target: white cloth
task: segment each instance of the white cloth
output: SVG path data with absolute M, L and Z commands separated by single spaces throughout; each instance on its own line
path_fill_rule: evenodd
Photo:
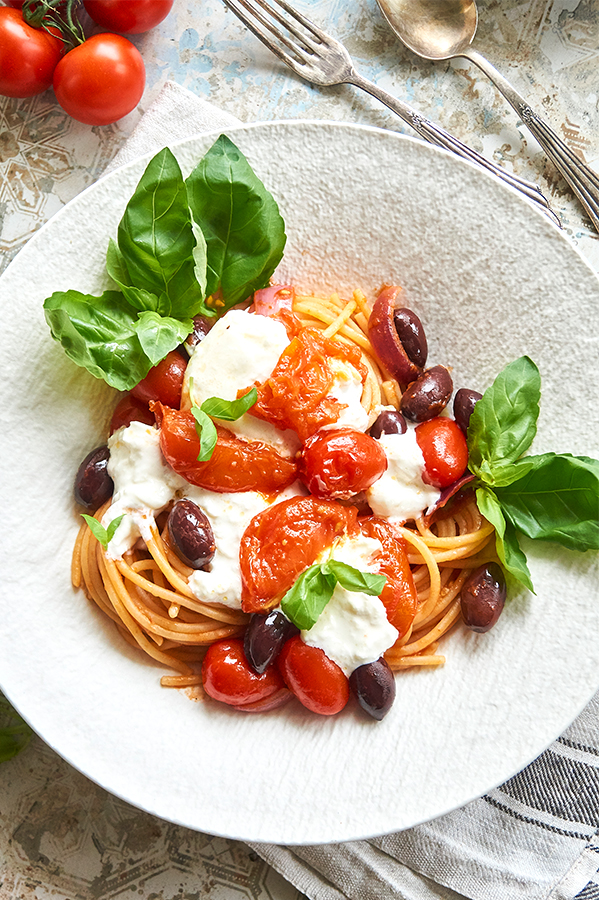
M 251 848 L 312 900 L 483 900 L 598 900 L 598 704 L 596 698 L 562 737 L 525 770 L 489 794 L 448 815 L 412 829 L 366 841 L 303 847 L 253 844 Z M 111 169 L 173 142 L 198 133 L 235 126 L 239 120 L 175 84 L 168 82 L 112 163 Z

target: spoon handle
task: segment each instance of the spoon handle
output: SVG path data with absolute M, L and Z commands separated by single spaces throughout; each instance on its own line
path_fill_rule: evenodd
M 551 218 L 555 224 L 561 227 L 560 220 L 556 214 L 550 207 L 546 198 L 539 187 L 506 171 L 493 163 L 440 127 L 422 116 L 410 106 L 394 97 L 361 75 L 353 67 L 344 81 L 366 91 L 389 108 L 418 133 L 425 140 L 477 165 L 491 173 L 525 196 Z
M 526 101 L 488 60 L 471 47 L 460 54 L 481 68 L 512 106 L 580 200 L 588 213 L 596 229 L 599 230 L 599 176 L 579 158 L 554 131 L 530 106 Z

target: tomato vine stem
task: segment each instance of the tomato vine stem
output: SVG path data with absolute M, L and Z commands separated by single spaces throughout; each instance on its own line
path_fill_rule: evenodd
M 75 45 L 83 43 L 86 39 L 82 25 L 77 15 L 77 11 L 81 6 L 81 0 L 23 0 L 22 15 L 25 22 L 32 27 L 45 30 L 58 37 L 66 44 Z

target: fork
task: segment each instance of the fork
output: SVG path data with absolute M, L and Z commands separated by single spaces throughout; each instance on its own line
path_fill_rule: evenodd
M 309 82 L 322 86 L 351 84 L 369 93 L 389 108 L 426 140 L 480 166 L 525 196 L 561 227 L 560 220 L 539 187 L 502 169 L 420 114 L 407 104 L 384 91 L 357 72 L 346 48 L 338 41 L 294 9 L 284 0 L 273 0 L 276 6 L 265 0 L 222 0 L 226 5 L 247 27 L 262 42 L 295 73 Z

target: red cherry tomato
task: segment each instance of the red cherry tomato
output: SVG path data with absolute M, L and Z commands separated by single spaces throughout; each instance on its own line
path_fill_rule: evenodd
M 359 519 L 362 533 L 379 541 L 383 547 L 376 559 L 379 566 L 379 573 L 386 576 L 387 579 L 379 598 L 385 606 L 388 620 L 399 631 L 399 638 L 404 636 L 414 620 L 418 607 L 417 593 L 407 556 L 405 541 L 398 536 L 386 519 L 370 516 Z
M 466 439 L 458 424 L 454 420 L 441 416 L 424 422 L 417 426 L 415 433 L 417 442 L 423 454 L 425 465 L 425 472 L 424 481 L 442 489 L 448 487 L 463 475 L 468 463 L 468 449 Z
M 310 710 L 321 715 L 335 715 L 345 707 L 349 698 L 349 681 L 340 667 L 325 655 L 324 650 L 304 644 L 300 636 L 295 636 L 285 644 L 277 662 L 286 685 L 303 705 Z
M 246 612 L 266 611 L 274 606 L 301 573 L 313 563 L 321 551 L 332 545 L 339 536 L 357 531 L 357 510 L 353 507 L 344 507 L 334 502 L 310 497 L 295 497 L 273 505 L 254 517 L 245 531 L 241 541 L 239 555 L 242 578 L 242 609 Z
M 129 425 L 134 421 L 139 421 L 148 425 L 154 425 L 155 421 L 154 415 L 150 410 L 147 404 L 139 400 L 129 393 L 120 399 L 113 413 L 110 425 L 109 434 L 111 435 L 120 428 Z
M 136 34 L 148 31 L 164 20 L 172 8 L 174 0 L 84 0 L 83 4 L 87 12 L 94 22 L 112 31 L 124 34 Z
M 381 477 L 387 467 L 387 459 L 384 451 L 379 443 L 367 434 L 346 428 L 317 433 L 305 443 L 301 454 L 300 477 L 312 494 L 320 498 L 347 499 L 368 488 Z
M 243 639 L 225 639 L 212 644 L 206 653 L 202 666 L 202 677 L 204 689 L 208 695 L 214 699 L 236 707 L 248 707 L 255 711 L 271 708 L 268 701 L 280 700 L 285 686 L 277 667 L 272 665 L 263 673 L 259 675 L 248 665 L 243 648 Z
M 173 350 L 160 362 L 149 371 L 146 377 L 135 386 L 131 392 L 138 399 L 147 403 L 154 400 L 175 409 L 180 407 L 182 388 L 187 362 L 179 352 Z
M 53 86 L 59 104 L 72 118 L 89 125 L 107 125 L 120 119 L 135 108 L 143 94 L 145 82 L 145 67 L 140 53 L 132 43 L 122 36 L 108 33 L 94 35 L 68 52 L 55 68 Z
M 0 7 L 0 95 L 16 98 L 26 98 L 40 93 L 51 87 L 54 73 L 63 53 L 64 46 L 62 42 L 42 29 L 33 28 L 24 21 L 20 10 L 7 7 Z
M 218 440 L 210 460 L 199 463 L 200 442 L 195 428 L 195 421 L 191 412 L 171 409 L 157 402 L 151 405 L 161 430 L 160 444 L 164 457 L 173 469 L 193 484 L 218 492 L 257 491 L 268 495 L 281 491 L 296 479 L 297 469 L 295 462 L 282 456 L 270 445 L 257 441 L 248 441 L 236 437 L 226 429 L 217 426 Z

